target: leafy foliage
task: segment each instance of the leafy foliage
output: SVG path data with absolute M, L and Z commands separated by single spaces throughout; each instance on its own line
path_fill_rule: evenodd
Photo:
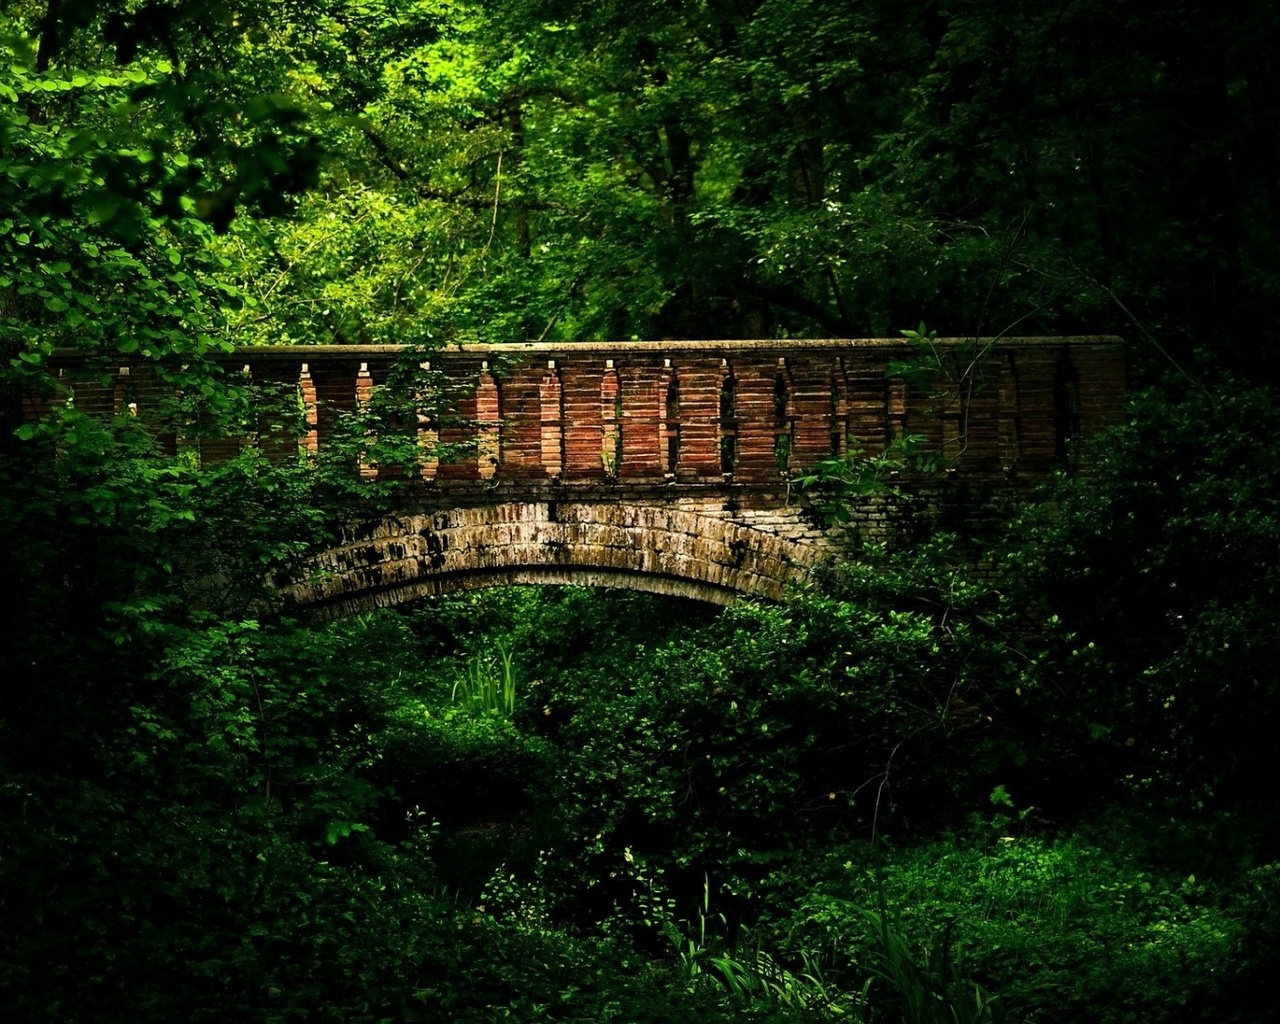
M 19 0 L 0 14 L 0 508 L 10 603 L 0 661 L 7 696 L 0 720 L 0 981 L 14 1019 L 476 1021 L 946 1019 L 1258 1020 L 1271 1013 L 1277 948 L 1276 717 L 1277 403 L 1261 382 L 1275 371 L 1277 97 L 1272 6 L 1110 3 L 967 5 L 805 2 L 580 4 L 559 0 L 101 3 Z M 634 595 L 495 591 L 320 625 L 290 620 L 273 587 L 352 513 L 394 501 L 396 484 L 364 485 L 358 465 L 416 467 L 416 414 L 441 418 L 451 398 L 416 368 L 438 341 L 883 334 L 921 320 L 976 341 L 954 364 L 936 358 L 931 330 L 902 331 L 925 360 L 892 370 L 921 388 L 973 379 L 986 337 L 1017 331 L 1128 331 L 1140 342 L 1130 423 L 1104 437 L 991 552 L 942 535 L 898 553 L 873 543 L 787 605 L 716 611 Z M 211 359 L 231 343 L 408 342 L 423 347 L 314 465 L 293 461 L 297 396 L 249 386 Z M 815 474 L 837 519 L 846 498 L 920 463 L 906 438 L 886 459 L 827 464 Z M 91 394 L 122 367 L 166 399 L 144 413 L 95 409 Z M 227 432 L 260 441 L 205 458 L 198 441 Z M 61 348 L 86 359 L 83 380 L 57 379 Z M 1155 357 L 1180 366 L 1172 383 L 1150 372 Z
M 1275 693 L 1269 688 L 1276 651 L 1273 615 L 1280 536 L 1275 511 L 1279 480 L 1269 439 L 1277 426 L 1271 394 L 1226 382 L 1175 402 L 1153 392 L 1136 397 L 1132 423 L 1109 437 L 1094 456 L 1087 479 L 1061 484 L 1054 502 L 1028 512 L 1023 543 L 1012 551 L 1008 564 L 1012 604 L 1026 609 L 1022 627 L 1042 623 L 1045 647 L 1025 693 L 1036 717 L 1053 721 L 1050 758 L 1085 779 L 1094 769 L 1155 801 L 1173 800 L 1180 814 L 1194 814 L 1208 806 L 1247 808 L 1274 767 Z M 1270 850 L 1275 837 L 1264 816 L 1251 822 Z

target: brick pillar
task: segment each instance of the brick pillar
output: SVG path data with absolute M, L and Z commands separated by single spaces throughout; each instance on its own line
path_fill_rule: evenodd
M 563 405 L 565 462 L 564 477 L 571 480 L 600 479 L 605 475 L 602 457 L 603 435 L 603 412 L 601 399 L 605 371 L 601 366 L 575 362 L 571 359 L 565 361 L 560 374 Z
M 997 429 L 999 466 L 1006 473 L 1012 472 L 1018 464 L 1021 448 L 1019 412 L 1019 384 L 1016 364 L 1011 353 L 1001 352 L 994 356 L 999 361 L 998 396 L 998 422 Z
M 430 482 L 435 479 L 440 463 L 438 452 L 440 440 L 438 399 L 432 400 L 420 392 L 415 395 L 415 412 L 417 423 L 417 444 L 419 449 L 420 466 L 419 471 L 422 482 Z M 431 369 L 430 361 L 420 363 L 420 370 L 429 373 Z
M 735 368 L 736 441 L 737 457 L 734 473 L 737 481 L 747 483 L 774 483 L 779 477 L 776 455 L 775 385 L 777 360 L 756 358 L 739 360 Z
M 736 474 L 740 455 L 738 409 L 738 380 L 733 367 L 728 360 L 721 360 L 720 372 L 717 377 L 717 442 L 716 457 L 720 473 L 725 476 Z
M 477 397 L 474 385 L 474 370 L 468 370 L 465 365 L 450 366 L 446 363 L 446 378 L 444 385 L 446 394 L 459 396 L 444 409 L 439 428 L 439 442 L 447 449 L 476 442 Z M 440 481 L 470 481 L 478 478 L 478 459 L 473 455 L 470 459 L 453 457 L 439 465 L 436 479 Z
M 299 440 L 299 455 L 305 458 L 313 458 L 317 456 L 319 447 L 317 395 L 315 383 L 311 375 L 308 363 L 302 362 L 300 369 L 298 385 L 305 430 Z
M 664 474 L 669 477 L 676 475 L 680 466 L 682 436 L 680 380 L 668 357 L 659 376 L 659 391 L 662 405 L 659 423 L 659 453 Z
M 355 406 L 358 411 L 366 408 L 372 396 L 373 390 L 373 381 L 366 362 L 361 362 L 355 383 Z M 364 479 L 375 479 L 378 475 L 377 467 L 371 463 L 362 454 L 358 464 L 359 475 Z M 372 432 L 367 432 L 366 436 L 373 437 Z
M 131 368 L 127 366 L 122 366 L 118 368 L 116 377 L 113 383 L 113 394 L 112 407 L 114 415 L 129 413 L 136 417 L 137 413 L 137 404 L 131 400 Z
M 790 374 L 790 409 L 794 418 L 791 422 L 791 466 L 796 469 L 809 467 L 830 456 L 833 400 L 833 379 L 829 361 L 825 358 L 807 357 L 793 361 Z
M 675 470 L 678 479 L 718 478 L 721 473 L 719 445 L 720 429 L 721 358 L 711 359 L 681 359 L 672 361 L 671 374 L 677 388 L 679 447 L 678 465 Z
M 632 362 L 620 372 L 622 451 L 619 474 L 626 477 L 655 477 L 661 475 L 663 469 L 660 439 L 660 427 L 664 414 L 665 395 L 658 369 L 652 366 Z
M 612 478 L 618 475 L 623 452 L 621 394 L 619 378 L 612 359 L 607 359 L 604 373 L 602 377 L 599 395 L 602 429 L 601 458 L 605 476 Z
M 1001 408 L 1006 381 L 1007 365 L 1004 353 L 993 351 L 980 357 L 968 370 L 968 376 L 960 380 L 960 400 L 957 418 L 957 433 L 960 438 L 959 446 L 948 446 L 946 455 L 961 455 L 965 466 L 990 472 L 1000 467 L 1001 433 L 1002 429 Z
M 560 478 L 564 465 L 564 407 L 563 388 L 556 362 L 553 358 L 548 361 L 546 371 L 541 380 L 539 387 L 540 429 L 540 460 L 547 477 Z
M 848 447 L 849 407 L 849 390 L 843 357 L 836 357 L 833 363 L 831 373 L 831 383 L 832 403 L 829 435 L 830 453 L 832 457 L 845 457 Z
M 884 366 L 860 354 L 846 370 L 848 393 L 847 448 L 859 457 L 873 457 L 883 453 L 889 431 L 888 418 L 889 397 L 888 382 L 884 372 Z
M 1047 346 L 1026 349 L 1017 353 L 1018 395 L 1018 411 L 1021 428 L 1021 456 L 1018 469 L 1037 474 L 1048 471 L 1056 465 L 1057 444 L 1054 401 L 1054 379 L 1059 350 Z
M 1119 344 L 1074 346 L 1068 350 L 1077 372 L 1080 403 L 1080 428 L 1085 437 L 1092 436 L 1107 426 L 1122 422 L 1124 416 L 1126 375 L 1123 349 Z
M 490 370 L 488 361 L 483 361 L 481 369 L 480 382 L 476 391 L 475 399 L 478 434 L 477 465 L 480 478 L 488 481 L 495 476 L 503 456 L 501 439 L 502 397 L 498 383 Z
M 795 386 L 788 359 L 779 356 L 774 374 L 773 407 L 774 443 L 773 447 L 775 466 L 779 474 L 784 476 L 788 474 L 795 460 L 795 427 L 796 421 Z
M 922 451 L 934 454 L 949 446 L 952 453 L 956 452 L 961 429 L 962 392 L 957 380 L 950 376 L 945 361 L 934 374 L 927 384 L 915 385 L 904 381 L 903 391 L 906 410 L 902 430 L 921 439 Z
M 502 412 L 501 474 L 504 479 L 517 478 L 545 478 L 542 448 L 542 371 L 538 366 L 520 365 L 512 372 L 503 376 L 500 385 Z
M 908 385 L 902 377 L 892 377 L 888 382 L 887 414 L 888 426 L 888 437 L 895 440 L 899 440 L 907 435 L 908 429 Z

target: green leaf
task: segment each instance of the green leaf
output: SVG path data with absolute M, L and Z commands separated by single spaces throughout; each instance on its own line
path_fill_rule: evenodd
M 991 792 L 989 798 L 991 804 L 997 806 L 1014 807 L 1013 799 L 1003 784 L 998 784 Z

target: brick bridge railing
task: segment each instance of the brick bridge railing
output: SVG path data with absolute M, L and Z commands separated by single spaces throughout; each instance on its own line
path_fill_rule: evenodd
M 467 587 L 524 582 L 597 584 L 645 589 L 727 603 L 740 593 L 774 598 L 838 548 L 839 537 L 814 525 L 787 488 L 790 475 L 832 455 L 880 453 L 895 438 L 914 434 L 951 461 L 946 474 L 913 482 L 913 492 L 927 519 L 980 519 L 1070 458 L 1074 443 L 1120 417 L 1124 387 L 1123 344 L 1112 337 L 1009 339 L 979 346 L 946 340 L 921 353 L 900 340 L 828 340 L 469 345 L 432 352 L 430 368 L 460 386 L 455 418 L 420 416 L 416 430 L 424 455 L 400 515 L 352 526 L 336 547 L 315 557 L 309 579 L 291 588 L 293 600 L 329 614 Z M 367 402 L 404 353 L 397 347 L 320 346 L 242 349 L 231 358 L 251 379 L 296 385 L 305 416 L 304 452 L 322 449 L 341 415 Z M 76 404 L 145 413 L 147 383 L 123 367 L 109 386 L 87 385 Z M 892 530 L 905 510 L 873 497 L 857 513 L 873 529 Z M 436 446 L 472 441 L 470 455 L 444 463 L 431 456 Z M 895 374 L 899 362 L 913 359 L 917 369 Z

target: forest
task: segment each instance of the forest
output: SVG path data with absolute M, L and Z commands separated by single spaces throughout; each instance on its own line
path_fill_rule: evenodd
M 5 0 L 0 12 L 0 549 L 7 597 L 0 654 L 0 1017 L 15 1022 L 728 1022 L 1247 1024 L 1280 1019 L 1280 398 L 1280 8 L 1263 0 L 913 0 Z M 376 407 L 315 458 L 274 459 L 249 442 L 217 461 L 163 437 L 249 437 L 267 411 L 299 429 L 296 397 L 255 387 L 219 359 L 240 345 L 401 344 L 423 353 L 454 342 L 916 337 L 1113 334 L 1127 341 L 1127 413 L 990 536 L 937 532 L 908 545 L 865 538 L 859 554 L 786 601 L 713 606 L 624 590 L 497 587 L 317 622 L 289 607 L 276 587 L 358 513 L 395 508 L 398 483 L 361 477 Z M 94 415 L 69 400 L 55 364 L 69 350 L 91 367 L 143 367 L 174 396 L 160 418 Z M 822 493 L 838 514 L 877 467 L 925 454 L 852 452 Z

